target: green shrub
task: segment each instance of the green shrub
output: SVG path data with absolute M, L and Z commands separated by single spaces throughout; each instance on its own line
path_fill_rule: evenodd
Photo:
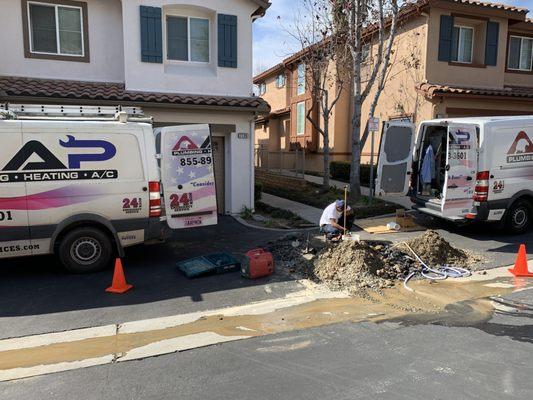
M 370 184 L 370 171 L 371 169 L 369 164 L 363 164 L 361 165 L 360 166 L 360 180 L 362 185 L 368 187 Z M 377 168 L 374 164 L 374 178 L 375 180 Z
M 349 182 L 350 176 L 350 163 L 345 161 L 334 161 L 330 163 L 331 178 L 339 181 Z M 369 186 L 370 178 L 370 164 L 360 164 L 360 181 L 363 186 Z M 376 166 L 374 166 L 374 179 L 376 175 Z
M 350 164 L 349 162 L 341 161 L 334 161 L 330 162 L 330 174 L 332 179 L 344 181 L 349 181 L 350 175 Z
M 251 219 L 253 214 L 253 210 L 245 206 L 244 205 L 240 213 L 240 217 L 244 219 Z
M 254 185 L 254 198 L 256 203 L 260 201 L 261 199 L 261 195 L 263 190 L 263 186 L 261 183 L 257 183 L 257 181 Z

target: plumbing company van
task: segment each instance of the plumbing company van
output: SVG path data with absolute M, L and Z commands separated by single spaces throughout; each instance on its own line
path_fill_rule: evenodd
M 430 215 L 458 222 L 470 220 L 498 221 L 513 233 L 526 232 L 533 216 L 533 116 L 514 116 L 509 117 L 457 118 L 441 119 L 422 122 L 415 136 L 415 126 L 409 122 L 391 121 L 384 124 L 379 156 L 376 189 L 376 194 L 409 194 L 416 210 Z
M 43 106 L 9 106 L 0 111 L 0 258 L 56 253 L 63 267 L 72 272 L 91 272 L 108 266 L 116 255 L 122 256 L 126 246 L 159 241 L 167 235 L 170 229 L 206 225 L 216 223 L 216 200 L 211 153 L 209 125 L 167 127 L 163 129 L 164 139 L 171 146 L 156 154 L 155 138 L 150 119 L 129 116 L 127 112 L 113 107 Z M 213 184 L 208 188 L 203 188 L 202 199 L 196 198 L 186 174 L 176 176 L 178 168 L 183 173 L 184 158 L 193 163 L 207 167 L 203 179 Z M 169 168 L 160 172 L 158 158 Z M 140 109 L 128 108 L 129 115 L 137 115 Z M 107 112 L 115 117 L 102 117 Z M 186 146 L 179 145 L 186 138 Z

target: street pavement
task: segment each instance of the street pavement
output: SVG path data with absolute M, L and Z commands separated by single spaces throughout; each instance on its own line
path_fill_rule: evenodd
M 255 338 L 130 362 L 119 363 L 8 382 L 0 384 L 0 395 L 2 399 L 168 399 L 263 399 L 319 400 L 332 399 L 489 399 L 533 399 L 533 363 L 530 358 L 533 353 L 533 290 L 514 293 L 510 298 L 521 303 L 519 308 L 507 307 L 495 313 L 490 320 L 472 325 L 453 326 L 441 321 L 423 322 L 411 319 L 401 319 L 378 323 L 345 323 Z

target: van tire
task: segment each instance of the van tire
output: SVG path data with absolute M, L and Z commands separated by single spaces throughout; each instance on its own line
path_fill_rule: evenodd
M 61 263 L 66 270 L 73 273 L 87 273 L 99 271 L 109 266 L 113 256 L 113 248 L 112 241 L 108 235 L 99 229 L 91 227 L 81 227 L 69 231 L 62 239 L 59 245 L 58 252 L 58 256 Z
M 531 220 L 533 216 L 531 204 L 525 200 L 516 200 L 507 211 L 506 214 L 505 224 L 507 231 L 513 234 L 520 234 L 526 232 L 529 228 L 531 224 Z

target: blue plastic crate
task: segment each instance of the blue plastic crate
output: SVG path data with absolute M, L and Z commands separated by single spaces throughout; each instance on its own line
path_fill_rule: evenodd
M 234 257 L 230 254 L 226 253 L 213 253 L 208 255 L 185 260 L 183 261 L 177 262 L 177 266 L 187 277 L 191 278 L 212 273 L 224 273 L 239 270 L 242 264 Z

